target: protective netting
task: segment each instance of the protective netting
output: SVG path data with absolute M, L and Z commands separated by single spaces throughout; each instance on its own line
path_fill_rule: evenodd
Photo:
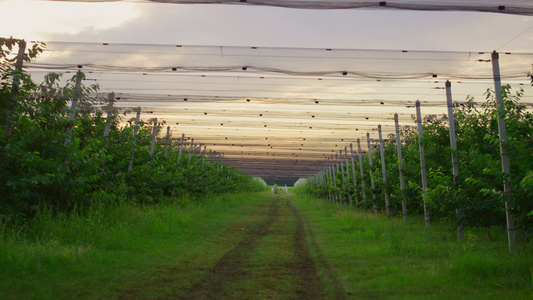
M 327 158 L 360 139 L 366 149 L 366 133 L 370 131 L 372 139 L 377 139 L 377 125 L 382 124 L 384 136 L 394 132 L 393 114 L 398 112 L 401 125 L 413 125 L 414 103 L 420 99 L 423 115 L 446 113 L 445 80 L 452 82 L 453 100 L 460 103 L 470 96 L 483 103 L 485 90 L 493 87 L 492 76 L 491 52 L 439 52 L 431 51 L 282 48 L 123 44 L 70 43 L 47 42 L 47 49 L 41 57 L 25 65 L 37 81 L 49 71 L 75 73 L 79 68 L 87 74 L 87 84 L 98 83 L 103 93 L 115 92 L 117 109 L 124 111 L 140 105 L 143 119 L 156 117 L 170 126 L 173 137 L 180 137 L 183 132 L 187 137 L 205 145 L 218 155 L 212 159 L 221 159 L 252 175 L 263 176 L 307 177 L 321 169 Z M 532 108 L 533 100 L 528 76 L 533 62 L 533 53 L 500 53 L 500 66 L 504 84 L 510 84 L 516 89 L 527 89 L 522 103 Z M 125 116 L 125 121 L 134 115 Z
M 387 8 L 417 10 L 446 10 L 469 11 L 495 12 L 512 14 L 533 15 L 533 2 L 529 0 L 470 0 L 466 1 L 452 0 L 404 0 L 382 1 L 354 0 L 338 0 L 334 1 L 314 0 L 294 0 L 290 1 L 270 0 L 145 0 L 144 2 L 177 3 L 184 4 L 238 4 L 261 5 L 292 8 L 315 9 L 338 9 L 361 8 Z M 116 2 L 125 0 L 53 0 L 57 1 L 96 2 Z

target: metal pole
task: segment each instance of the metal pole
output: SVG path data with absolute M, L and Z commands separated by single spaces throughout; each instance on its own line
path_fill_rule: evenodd
M 375 216 L 377 216 L 378 211 L 377 207 L 375 191 L 375 186 L 373 178 L 373 171 L 372 154 L 369 133 L 367 133 L 368 156 L 369 158 L 370 178 L 373 203 L 373 208 Z
M 500 149 L 502 164 L 502 171 L 508 176 L 504 182 L 504 195 L 505 203 L 509 250 L 511 254 L 516 253 L 516 242 L 514 220 L 510 211 L 512 206 L 510 196 L 511 198 L 510 189 L 510 175 L 509 154 L 507 150 L 506 124 L 505 123 L 505 109 L 503 104 L 503 100 L 499 62 L 499 55 L 495 50 L 492 54 L 492 61 L 493 73 L 495 88 L 495 93 L 497 101 L 499 137 L 500 141 Z
M 382 167 L 383 183 L 383 189 L 384 193 L 385 201 L 386 212 L 387 216 L 390 216 L 389 202 L 389 198 L 387 184 L 387 180 L 386 167 L 384 151 L 384 145 L 382 137 L 381 125 L 378 125 L 378 130 L 380 145 L 381 163 Z
M 405 187 L 403 171 L 403 165 L 402 152 L 400 132 L 399 127 L 398 115 L 396 112 L 394 116 L 395 122 L 396 133 L 397 151 L 398 156 L 399 174 L 400 185 L 402 196 L 402 207 L 404 223 L 407 223 L 407 211 L 405 191 Z
M 420 107 L 420 103 L 417 99 L 416 104 L 416 109 L 418 129 L 419 142 L 420 158 L 421 172 L 423 192 L 424 219 L 425 223 L 428 228 L 430 227 L 430 220 L 429 213 L 427 209 L 426 202 L 427 187 L 426 168 L 424 151 L 423 136 L 423 131 L 421 117 Z
M 459 173 L 459 167 L 457 154 L 457 150 L 455 128 L 455 121 L 453 111 L 453 103 L 451 91 L 451 83 L 447 80 L 445 84 L 447 103 L 448 110 L 449 128 L 450 140 L 452 161 L 453 177 L 454 182 L 457 186 L 457 181 Z M 457 230 L 458 236 L 458 240 L 464 240 L 464 236 L 463 217 L 461 209 L 457 207 L 456 212 L 456 216 L 458 221 Z M 455 185 L 455 197 L 457 197 L 457 190 Z

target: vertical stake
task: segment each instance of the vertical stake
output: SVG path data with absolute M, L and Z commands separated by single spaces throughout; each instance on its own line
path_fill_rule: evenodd
M 129 166 L 128 168 L 128 172 L 131 172 L 132 170 L 134 157 L 134 153 L 136 141 L 136 136 L 138 132 L 138 128 L 140 119 L 141 108 L 139 107 L 138 106 L 137 111 L 135 124 L 134 131 L 132 145 L 132 149 L 131 153 Z
M 358 147 L 358 155 L 360 168 L 361 186 L 363 201 L 366 202 L 367 198 L 366 199 L 365 184 L 365 180 L 364 182 L 365 177 L 363 163 L 362 152 L 360 143 L 360 139 L 358 137 L 357 141 Z
M 457 154 L 457 150 L 455 128 L 455 120 L 453 112 L 453 103 L 451 91 L 451 83 L 447 80 L 445 84 L 448 111 L 449 129 L 452 161 L 453 177 L 455 186 L 454 187 L 455 193 L 454 197 L 457 199 L 457 183 L 459 172 L 459 167 Z M 460 207 L 456 209 L 456 215 L 458 223 L 457 228 L 458 240 L 464 240 L 463 214 Z
M 350 150 L 351 156 L 352 170 L 354 186 L 355 202 L 357 204 L 358 204 L 358 200 L 357 185 L 356 175 L 355 164 L 353 149 L 353 146 L 351 142 L 350 145 Z
M 349 167 L 348 154 L 346 146 L 344 150 L 345 154 L 345 158 L 346 174 L 346 180 L 345 185 L 348 186 L 349 177 L 350 177 Z M 351 207 L 352 202 L 351 197 L 351 193 L 348 192 L 349 196 L 349 204 Z
M 418 129 L 419 143 L 420 158 L 421 172 L 423 192 L 424 219 L 426 227 L 430 228 L 430 220 L 429 213 L 427 209 L 426 201 L 427 189 L 426 167 L 425 160 L 424 148 L 423 135 L 423 131 L 421 117 L 420 107 L 420 103 L 417 99 L 416 104 L 416 109 Z
M 511 198 L 510 189 L 510 175 L 509 154 L 507 150 L 507 139 L 506 135 L 505 110 L 503 100 L 499 62 L 499 55 L 495 50 L 492 54 L 492 61 L 493 73 L 495 88 L 495 93 L 497 100 L 497 106 L 498 122 L 500 145 L 500 149 L 502 164 L 502 171 L 508 176 L 504 182 L 504 195 L 506 212 L 506 216 L 508 235 L 509 252 L 512 254 L 516 253 L 516 242 L 514 220 L 510 210 L 512 206 L 510 196 Z
M 105 124 L 104 137 L 110 136 L 109 135 L 110 127 L 112 119 L 114 102 L 115 96 L 114 92 L 111 92 L 108 96 L 109 103 L 107 111 L 106 126 Z
M 370 178 L 372 195 L 373 203 L 373 208 L 375 216 L 377 216 L 378 212 L 376 200 L 375 190 L 375 186 L 373 178 L 373 173 L 372 154 L 371 145 L 370 140 L 369 133 L 367 133 L 367 137 L 368 153 L 370 169 Z
M 406 202 L 405 187 L 403 171 L 403 165 L 402 150 L 400 132 L 399 126 L 398 115 L 396 112 L 394 116 L 396 132 L 397 152 L 398 156 L 399 174 L 400 185 L 402 196 L 402 207 L 404 223 L 407 223 L 407 209 Z
M 378 130 L 380 145 L 381 163 L 382 167 L 383 183 L 383 190 L 385 199 L 385 203 L 386 211 L 387 216 L 390 216 L 389 202 L 389 198 L 387 184 L 387 178 L 386 167 L 384 151 L 384 145 L 382 137 L 381 125 L 378 125 Z
M 153 123 L 154 123 L 152 135 L 152 138 L 150 152 L 150 158 L 154 157 L 153 156 L 154 147 L 156 139 L 157 126 L 158 122 L 157 118 L 154 118 Z
M 344 202 L 344 197 L 343 193 L 345 188 L 345 184 L 346 180 L 345 179 L 344 168 L 344 164 L 343 159 L 342 150 L 338 151 L 340 152 L 339 158 L 338 160 L 340 164 L 340 166 L 338 165 L 340 169 L 342 181 L 341 184 L 341 189 L 340 193 L 341 203 L 342 205 Z
M 337 185 L 337 174 L 335 169 L 335 165 L 332 166 L 332 171 L 334 186 L 336 189 Z M 334 190 L 333 195 L 336 203 L 337 202 L 338 202 L 337 196 L 337 192 L 336 194 Z

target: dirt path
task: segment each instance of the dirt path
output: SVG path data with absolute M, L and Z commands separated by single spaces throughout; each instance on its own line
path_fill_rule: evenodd
M 345 298 L 345 293 L 329 267 L 316 242 L 309 222 L 290 202 L 288 198 L 280 195 L 273 195 L 266 207 L 252 213 L 248 222 L 238 222 L 233 229 L 227 232 L 229 239 L 232 232 L 243 235 L 219 258 L 208 271 L 198 272 L 199 266 L 187 266 L 191 269 L 174 269 L 169 273 L 178 272 L 186 274 L 172 274 L 173 280 L 163 278 L 142 288 L 138 287 L 124 294 L 119 298 L 156 299 L 323 299 L 330 298 L 341 299 Z M 178 285 L 167 290 L 167 295 L 145 291 L 161 285 Z M 191 274 L 189 281 L 194 282 L 187 287 L 179 287 L 178 278 L 183 278 L 187 273 Z M 326 279 L 320 280 L 319 273 Z M 213 245 L 215 251 L 218 245 Z

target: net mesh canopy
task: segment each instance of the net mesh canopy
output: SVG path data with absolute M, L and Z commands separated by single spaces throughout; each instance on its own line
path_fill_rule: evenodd
M 407 0 L 379 1 L 357 0 L 338 0 L 334 1 L 314 0 L 294 0 L 290 1 L 268 0 L 146 0 L 143 2 L 173 3 L 186 4 L 237 4 L 260 5 L 292 8 L 315 9 L 339 9 L 362 8 L 387 8 L 417 10 L 448 10 L 493 12 L 513 14 L 533 15 L 533 2 L 529 0 L 470 0 L 466 1 L 452 0 Z M 128 1 L 126 0 L 52 0 L 56 1 L 95 2 L 109 2 Z
M 397 50 L 381 50 L 239 47 L 47 42 L 47 49 L 40 57 L 25 65 L 37 81 L 48 72 L 75 73 L 79 68 L 86 73 L 88 84 L 98 83 L 103 93 L 115 92 L 116 106 L 123 111 L 140 106 L 144 119 L 156 117 L 166 122 L 175 138 L 184 135 L 209 148 L 212 152 L 212 159 L 221 159 L 251 175 L 266 177 L 307 177 L 321 170 L 331 157 L 360 140 L 366 150 L 366 133 L 370 132 L 373 141 L 378 139 L 377 124 L 381 124 L 384 138 L 394 132 L 394 114 L 398 113 L 400 125 L 414 125 L 412 118 L 415 102 L 420 100 L 423 115 L 447 113 L 445 83 L 451 81 L 454 101 L 460 103 L 472 95 L 478 102 L 484 102 L 487 88 L 493 88 L 491 52 L 448 52 Z M 531 109 L 533 102 L 528 74 L 531 70 L 533 53 L 513 53 L 499 53 L 503 83 L 526 90 L 522 103 Z M 296 2 L 322 2 L 318 1 L 291 1 Z M 437 1 L 422 1 L 429 4 Z

